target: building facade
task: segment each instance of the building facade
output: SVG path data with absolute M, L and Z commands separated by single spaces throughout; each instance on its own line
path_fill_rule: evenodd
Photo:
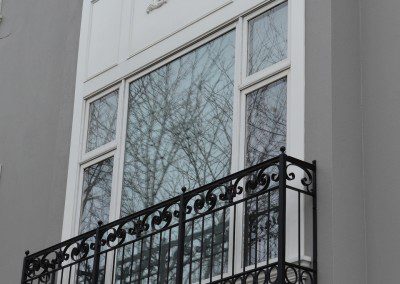
M 275 283 L 392 283 L 397 280 L 395 261 L 400 252 L 396 245 L 400 234 L 400 225 L 396 217 L 400 181 L 395 170 L 400 153 L 396 146 L 400 136 L 400 88 L 396 83 L 400 66 L 398 1 L 265 0 L 218 0 L 196 1 L 171 0 L 137 1 L 131 0 L 63 1 L 48 1 L 32 4 L 3 0 L 3 20 L 0 24 L 0 96 L 1 122 L 0 161 L 2 168 L 0 179 L 1 242 L 0 276 L 4 283 L 17 283 L 23 274 L 24 283 L 232 283 L 257 281 Z M 31 250 L 22 265 L 24 249 Z M 36 251 L 57 243 L 46 251 Z

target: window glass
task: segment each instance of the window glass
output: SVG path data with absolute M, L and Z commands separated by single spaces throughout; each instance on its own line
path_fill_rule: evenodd
M 287 90 L 287 79 L 284 78 L 248 94 L 246 98 L 246 118 L 247 122 L 246 137 L 246 166 L 251 166 L 276 156 L 280 154 L 280 147 L 286 145 L 286 112 L 287 108 L 286 104 L 287 98 L 286 94 Z
M 247 167 L 257 164 L 280 154 L 279 149 L 286 144 L 287 83 L 287 79 L 284 78 L 248 94 L 246 98 L 246 118 L 247 122 L 246 141 L 246 165 Z M 253 192 L 247 192 L 252 196 L 246 204 L 245 225 L 245 237 L 246 241 L 245 252 L 245 264 L 249 265 L 277 257 L 278 239 L 278 201 L 279 197 L 277 189 L 272 190 L 270 189 L 261 194 Z M 266 172 L 272 174 L 271 169 Z
M 288 17 L 288 4 L 285 2 L 262 14 L 249 21 L 248 40 L 248 62 L 247 75 L 251 75 L 276 63 L 286 58 L 287 56 Z
M 115 139 L 116 131 L 117 112 L 118 106 L 118 91 L 115 91 L 101 98 L 90 103 L 89 110 L 89 117 L 87 139 L 86 148 L 86 152 L 91 151 L 114 140 Z
M 111 194 L 113 166 L 113 156 L 84 169 L 83 177 L 82 200 L 82 205 L 80 225 L 80 233 L 84 233 L 97 227 L 98 221 L 109 222 L 109 213 Z
M 216 39 L 139 79 L 130 84 L 123 187 L 122 200 L 122 215 L 126 215 L 150 206 L 181 193 L 180 189 L 184 186 L 190 189 L 210 182 L 229 174 L 231 166 L 232 123 L 233 109 L 234 52 L 235 33 L 232 31 Z

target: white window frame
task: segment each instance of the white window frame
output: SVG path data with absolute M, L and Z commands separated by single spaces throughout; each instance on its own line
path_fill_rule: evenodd
M 117 148 L 118 138 L 121 134 L 118 130 L 118 126 L 121 122 L 122 117 L 121 116 L 121 112 L 119 111 L 120 107 L 120 99 L 121 95 L 120 93 L 122 90 L 122 85 L 107 89 L 97 94 L 85 98 L 85 111 L 84 122 L 82 131 L 82 136 L 81 161 L 88 161 L 109 151 Z M 87 146 L 88 130 L 90 115 L 90 104 L 110 94 L 117 91 L 118 100 L 117 110 L 117 114 L 116 129 L 115 138 L 111 141 L 92 150 L 87 152 L 86 150 Z
M 156 61 L 150 60 L 145 64 L 141 64 L 132 70 L 126 71 L 127 63 L 121 64 L 122 75 L 117 80 L 113 79 L 116 73 L 112 69 L 91 81 L 85 77 L 86 39 L 89 30 L 87 21 L 90 17 L 91 2 L 84 4 L 80 41 L 81 45 L 79 50 L 73 125 L 71 139 L 70 158 L 64 214 L 62 241 L 75 236 L 79 230 L 83 173 L 85 168 L 109 157 L 114 156 L 113 166 L 112 193 L 110 207 L 110 220 L 102 220 L 106 222 L 118 219 L 120 215 L 122 188 L 129 92 L 129 84 L 139 78 L 172 61 L 235 28 L 236 37 L 235 44 L 235 74 L 233 104 L 234 115 L 233 120 L 232 147 L 232 173 L 244 168 L 245 160 L 245 98 L 248 93 L 284 77 L 287 77 L 287 153 L 301 159 L 304 159 L 304 108 L 305 78 L 304 74 L 305 64 L 305 0 L 269 0 L 236 14 L 234 18 L 229 17 L 216 28 L 198 36 L 196 40 L 191 40 L 167 54 L 160 54 Z M 247 45 L 248 21 L 270 9 L 281 4 L 288 1 L 288 47 L 287 58 L 273 65 L 248 76 L 247 71 Z M 118 88 L 118 114 L 115 140 L 86 153 L 86 145 L 89 104 L 99 98 L 110 93 Z M 236 243 L 237 253 L 241 254 L 240 239 Z M 236 225 L 241 231 L 236 233 L 242 234 L 242 226 Z M 109 74 L 109 80 L 103 80 Z

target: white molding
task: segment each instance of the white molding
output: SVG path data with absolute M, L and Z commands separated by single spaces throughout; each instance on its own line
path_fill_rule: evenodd
M 196 19 L 174 31 L 165 36 L 158 40 L 150 44 L 139 50 L 132 53 L 129 58 L 131 58 L 139 54 L 156 45 L 162 42 L 184 30 L 197 23 L 220 10 L 233 3 L 233 0 L 229 0 L 212 10 L 204 14 Z
M 93 27 L 93 8 L 100 0 L 96 0 L 94 1 L 90 1 L 86 2 L 90 5 L 90 12 L 87 18 L 89 23 L 88 32 L 86 36 L 86 40 L 87 42 L 85 48 L 85 66 L 84 64 L 85 72 L 85 78 L 83 82 L 86 82 L 112 69 L 118 65 L 119 61 L 120 51 L 119 49 L 121 40 L 122 33 L 123 9 L 123 0 L 117 0 L 120 1 L 120 5 L 119 18 L 118 16 L 119 21 L 118 45 L 117 51 L 113 60 L 114 62 L 100 70 L 97 71 L 92 74 L 89 74 L 89 54 L 92 42 L 91 43 L 91 38 Z M 82 18 L 82 24 L 85 24 L 84 18 Z M 87 3 L 82 4 L 84 5 Z
M 187 28 L 179 31 L 179 33 L 172 36 L 141 52 L 134 55 L 127 56 L 125 59 L 121 59 L 120 63 L 115 67 L 101 73 L 87 81 L 85 85 L 85 94 L 92 93 L 101 88 L 111 85 L 128 78 L 157 63 L 176 53 L 189 47 L 196 42 L 209 36 L 228 25 L 235 24 L 237 19 L 261 8 L 268 4 L 273 0 L 250 0 L 246 1 L 234 1 L 210 15 L 206 17 L 207 21 L 199 21 Z M 132 51 L 132 38 L 129 39 L 130 49 Z M 133 6 L 128 8 L 133 16 Z M 127 37 L 132 36 L 131 30 Z M 130 23 L 130 29 L 134 25 Z M 125 0 L 132 2 L 134 0 Z

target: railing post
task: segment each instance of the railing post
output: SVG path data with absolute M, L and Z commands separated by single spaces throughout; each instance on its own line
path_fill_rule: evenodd
M 98 221 L 98 226 L 96 230 L 95 240 L 94 253 L 93 267 L 92 276 L 92 284 L 96 284 L 98 283 L 99 271 L 100 258 L 101 240 L 101 231 L 100 229 L 103 223 L 102 221 Z
M 30 253 L 30 251 L 28 250 L 25 251 L 25 256 L 23 262 L 23 267 L 22 271 L 21 284 L 24 284 L 26 279 L 26 274 L 27 270 L 26 268 L 27 262 L 27 258 Z
M 278 224 L 279 228 L 278 239 L 278 267 L 277 284 L 285 284 L 285 268 L 286 246 L 286 160 L 285 147 L 281 147 L 281 153 L 279 157 L 279 209 Z
M 186 189 L 184 186 L 182 189 L 182 193 L 180 197 L 179 208 L 179 218 L 178 237 L 178 246 L 177 257 L 176 278 L 176 284 L 182 284 L 183 282 L 183 275 L 184 255 L 184 251 L 185 231 L 186 209 L 186 204 L 185 195 Z
M 314 279 L 314 283 L 317 284 L 318 282 L 317 275 L 318 271 L 317 266 L 317 244 L 318 246 L 317 239 L 317 171 L 316 162 L 314 159 L 313 163 L 314 167 L 313 180 L 313 194 L 314 192 L 313 199 L 313 268 L 315 272 Z

